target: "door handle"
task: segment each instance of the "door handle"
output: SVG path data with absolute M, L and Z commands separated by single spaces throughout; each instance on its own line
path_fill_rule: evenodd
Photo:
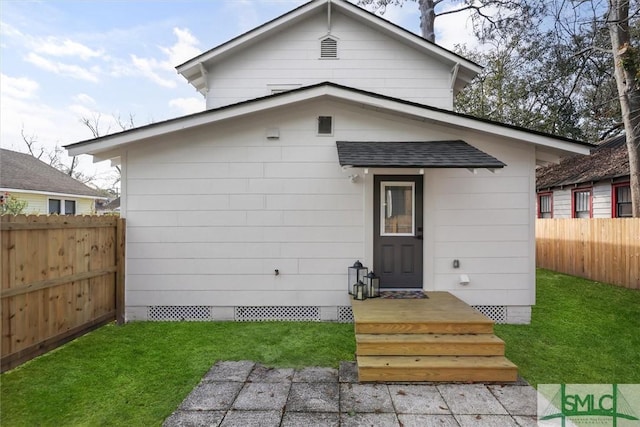
M 423 238 L 423 228 L 421 227 L 417 227 L 417 232 L 415 237 L 420 240 L 424 239 Z

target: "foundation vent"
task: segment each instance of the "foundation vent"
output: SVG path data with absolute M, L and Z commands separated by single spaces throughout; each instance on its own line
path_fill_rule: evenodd
M 235 321 L 320 321 L 320 312 L 319 307 L 307 306 L 268 306 L 264 307 L 258 306 L 243 306 L 235 308 Z
M 338 322 L 343 323 L 353 323 L 354 319 L 353 318 L 352 306 L 339 306 L 338 309 Z
M 211 309 L 207 306 L 150 306 L 148 309 L 148 319 L 154 321 L 212 321 Z
M 506 306 L 471 306 L 498 324 L 506 323 L 507 319 L 507 311 Z

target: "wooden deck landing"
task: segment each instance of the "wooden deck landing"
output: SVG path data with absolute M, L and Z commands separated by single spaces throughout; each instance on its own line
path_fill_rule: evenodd
M 448 292 L 427 292 L 427 299 L 370 299 L 363 301 L 352 300 L 352 306 L 356 337 L 358 370 L 360 381 L 494 381 L 505 382 L 517 380 L 517 367 L 504 357 L 504 342 L 493 334 L 493 321 Z

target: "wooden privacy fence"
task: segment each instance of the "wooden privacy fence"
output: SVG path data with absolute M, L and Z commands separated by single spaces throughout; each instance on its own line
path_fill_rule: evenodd
M 20 216 L 0 216 L 1 244 L 1 318 L 2 324 L 1 371 L 5 371 L 113 320 L 123 322 L 124 296 L 124 251 L 125 229 L 124 219 L 106 216 Z
M 536 266 L 572 275 L 583 277 L 593 280 L 617 285 L 632 289 L 640 289 L 640 218 L 613 219 L 536 219 Z

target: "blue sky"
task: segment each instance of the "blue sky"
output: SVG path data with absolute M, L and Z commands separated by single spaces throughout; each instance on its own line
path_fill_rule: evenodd
M 300 0 L 46 0 L 38 1 L 0 0 L 0 146 L 17 151 L 27 151 L 21 135 L 22 131 L 41 145 L 50 148 L 92 138 L 90 130 L 79 121 L 83 117 L 93 119 L 100 117 L 100 133 L 119 131 L 117 117 L 126 122 L 131 114 L 135 124 L 139 126 L 204 110 L 204 98 L 175 71 L 175 66 L 304 3 Z M 454 43 L 472 42 L 472 38 L 465 29 L 467 18 L 459 15 L 449 15 L 437 22 L 437 37 L 440 44 L 451 49 Z M 417 5 L 409 0 L 404 6 L 387 8 L 385 18 L 413 32 L 419 32 L 419 17 Z M 95 169 L 107 182 L 110 169 L 106 163 L 93 165 L 89 156 L 83 156 L 81 168 L 92 175 Z

